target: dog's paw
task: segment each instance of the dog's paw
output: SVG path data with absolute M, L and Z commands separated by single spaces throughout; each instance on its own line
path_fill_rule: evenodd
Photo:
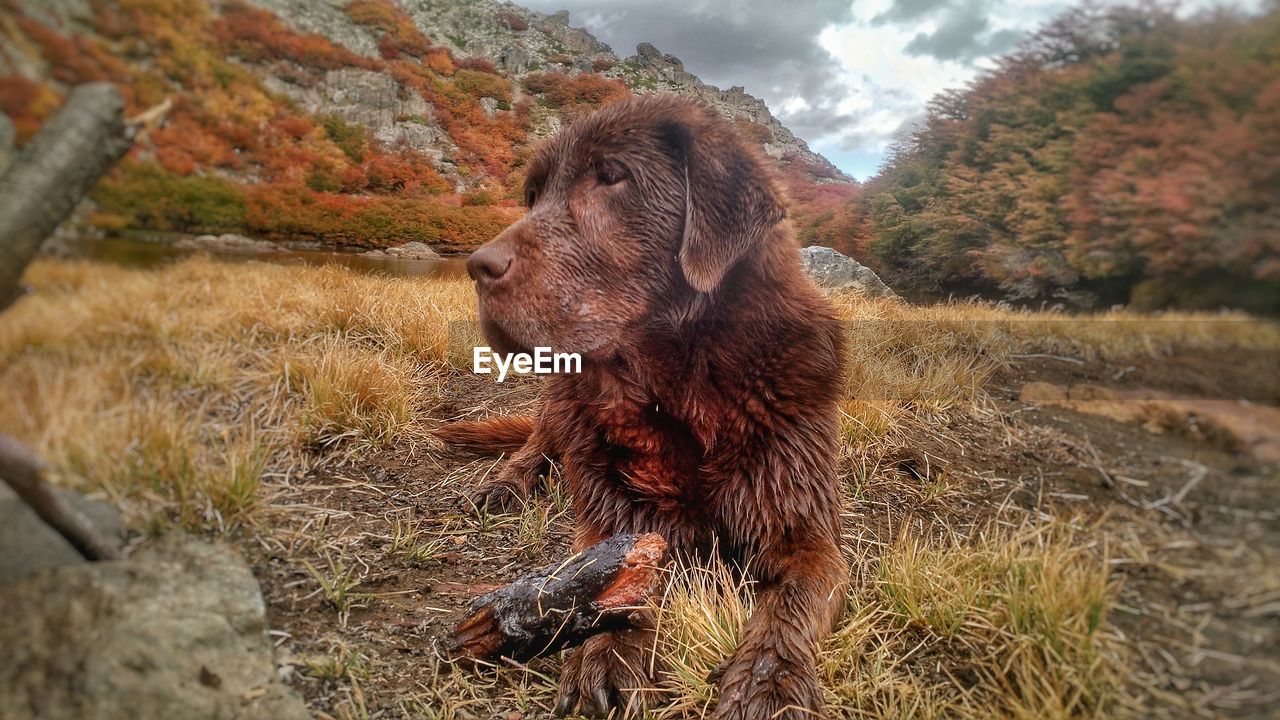
M 464 506 L 477 512 L 484 511 L 492 513 L 507 514 L 521 512 L 540 487 L 542 482 L 539 468 L 514 460 L 508 462 L 495 477 L 482 483 L 465 495 Z
M 513 482 L 499 478 L 482 483 L 464 496 L 464 506 L 478 513 L 482 511 L 500 514 L 508 514 L 521 512 L 533 493 L 530 487 L 520 482 Z
M 572 653 L 562 668 L 554 714 L 561 717 L 574 713 L 615 718 L 640 718 L 646 705 L 652 705 L 659 695 L 651 674 L 652 648 L 633 632 L 600 634 L 589 639 Z
M 771 651 L 745 652 L 741 648 L 716 668 L 708 679 L 720 685 L 719 701 L 713 716 L 715 720 L 809 720 L 826 717 L 821 689 L 814 668 L 783 660 Z

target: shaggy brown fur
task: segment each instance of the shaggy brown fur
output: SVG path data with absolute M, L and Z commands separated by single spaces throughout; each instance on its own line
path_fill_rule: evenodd
M 829 633 L 844 596 L 847 571 L 839 550 L 835 401 L 843 380 L 844 339 L 833 310 L 802 270 L 779 192 L 762 158 L 725 121 L 701 105 L 669 97 L 645 97 L 610 105 L 553 138 L 535 155 L 526 180 L 527 215 L 472 255 L 467 264 L 477 286 L 482 327 L 495 349 L 509 351 L 543 346 L 583 355 L 582 373 L 551 377 L 529 439 L 494 480 L 478 490 L 477 502 L 504 503 L 529 496 L 550 457 L 560 459 L 576 515 L 576 547 L 586 547 L 618 532 L 659 532 L 676 552 L 703 559 L 716 552 L 756 580 L 756 606 L 738 649 L 716 670 L 721 693 L 715 716 L 723 720 L 808 719 L 822 715 L 823 701 L 815 665 L 816 645 Z M 616 705 L 634 712 L 651 680 L 644 653 L 653 633 L 636 630 L 595 637 L 574 652 L 563 668 L 558 709 L 603 712 Z

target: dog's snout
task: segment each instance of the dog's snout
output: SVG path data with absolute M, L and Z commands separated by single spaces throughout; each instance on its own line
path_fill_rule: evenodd
M 466 264 L 469 276 L 478 283 L 483 284 L 492 283 L 500 279 L 509 271 L 514 260 L 514 256 L 511 251 L 502 246 L 491 243 L 483 246 L 475 251 L 469 256 Z

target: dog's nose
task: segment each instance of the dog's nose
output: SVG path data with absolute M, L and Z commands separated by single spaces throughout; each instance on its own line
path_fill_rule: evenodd
M 491 243 L 483 246 L 475 251 L 468 257 L 466 265 L 469 276 L 475 281 L 482 284 L 492 283 L 503 277 L 511 267 L 514 258 L 510 251 L 502 247 Z

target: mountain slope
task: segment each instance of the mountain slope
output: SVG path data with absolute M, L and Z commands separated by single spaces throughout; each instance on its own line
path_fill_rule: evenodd
M 698 97 L 731 118 L 776 161 L 792 198 L 792 217 L 803 240 L 832 243 L 845 234 L 846 215 L 835 211 L 856 194 L 858 188 L 777 121 L 762 102 L 735 87 L 723 92 L 686 72 L 679 60 L 644 44 L 633 57 L 621 58 L 587 32 L 567 26 L 567 14 L 542 15 L 508 3 L 368 0 L 309 2 L 294 0 L 206 3 L 189 0 L 8 0 L 0 27 L 0 108 L 13 119 L 21 141 L 55 108 L 68 84 L 108 79 L 122 86 L 133 113 L 169 99 L 174 108 L 97 191 L 95 223 L 108 230 L 139 228 L 187 231 L 240 231 L 274 239 L 377 246 L 419 239 L 445 250 L 464 250 L 486 240 L 519 214 L 521 168 L 531 145 L 582 112 L 633 93 L 672 92 Z

